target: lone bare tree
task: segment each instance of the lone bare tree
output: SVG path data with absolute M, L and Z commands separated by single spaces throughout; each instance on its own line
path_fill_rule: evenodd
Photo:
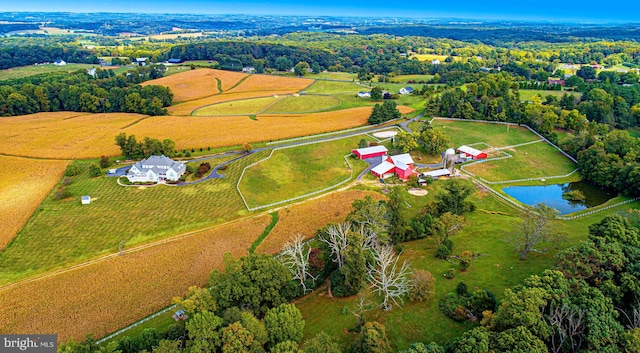
M 372 249 L 373 264 L 368 266 L 367 275 L 369 281 L 373 289 L 372 291 L 381 293 L 384 297 L 383 303 L 379 306 L 384 310 L 389 310 L 392 308 L 391 301 L 399 307 L 403 303 L 402 296 L 409 292 L 411 284 L 410 277 L 411 270 L 406 260 L 400 265 L 398 265 L 399 257 L 394 251 L 392 245 L 385 245 Z
M 583 343 L 582 339 L 585 328 L 585 314 L 583 309 L 570 307 L 566 304 L 560 305 L 552 304 L 549 308 L 549 313 L 544 317 L 551 328 L 553 333 L 550 338 L 551 351 L 554 353 L 560 352 L 563 347 L 567 346 L 571 348 L 571 352 L 575 352 L 579 350 Z
M 553 221 L 558 214 L 557 210 L 542 203 L 532 207 L 525 207 L 521 215 L 522 223 L 519 224 L 514 231 L 508 234 L 507 239 L 520 253 L 520 258 L 525 261 L 527 255 L 530 251 L 541 253 L 546 251 L 553 244 L 553 240 L 559 240 L 559 236 L 551 227 Z
M 311 251 L 311 247 L 305 247 L 303 241 L 303 237 L 299 234 L 283 245 L 282 256 L 278 259 L 291 271 L 293 278 L 299 281 L 305 293 L 309 290 L 306 285 L 306 282 L 309 278 L 316 279 L 309 271 L 309 258 Z
M 347 235 L 351 230 L 351 223 L 345 223 L 331 224 L 326 227 L 323 232 L 318 238 L 321 241 L 327 244 L 331 252 L 331 256 L 334 262 L 338 263 L 338 268 L 341 269 L 344 264 L 345 254 L 347 247 Z

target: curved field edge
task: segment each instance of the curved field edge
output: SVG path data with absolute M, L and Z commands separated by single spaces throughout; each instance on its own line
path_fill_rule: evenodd
M 341 100 L 330 95 L 302 95 L 298 96 L 288 95 L 286 96 L 270 96 L 255 98 L 247 98 L 213 104 L 201 107 L 194 110 L 190 115 L 197 116 L 218 116 L 241 115 L 278 114 L 304 114 L 321 112 L 334 110 L 341 105 Z
M 19 231 L 58 182 L 62 176 L 69 161 L 57 160 L 40 160 L 6 156 L 0 156 L 0 163 L 3 167 L 0 171 L 0 216 L 0 223 L 3 229 L 0 233 L 0 252 L 4 249 L 14 238 Z
M 160 85 L 168 88 L 174 93 L 174 102 L 184 102 L 203 98 L 220 94 L 226 90 L 232 88 L 248 76 L 242 73 L 204 68 L 201 69 L 191 70 L 160 78 L 144 82 L 141 86 L 152 85 Z
M 83 114 L 72 112 L 44 113 L 13 117 L 3 118 L 4 129 L 0 129 L 0 154 L 39 158 L 76 159 L 97 158 L 103 155 L 117 156 L 121 153 L 115 143 L 115 138 L 119 133 L 134 134 L 140 140 L 146 137 L 175 140 L 177 150 L 196 148 L 235 146 L 245 143 L 265 142 L 336 131 L 365 125 L 370 114 L 370 106 L 322 113 L 280 115 L 276 114 L 260 115 L 254 120 L 244 116 L 208 117 L 174 116 L 150 116 L 129 113 Z M 399 107 L 403 113 L 413 111 L 410 107 Z
M 0 289 L 0 301 L 5 309 L 0 312 L 0 332 L 57 332 L 59 341 L 65 341 L 73 337 L 77 342 L 92 332 L 97 338 L 113 332 L 167 306 L 174 296 L 184 294 L 189 286 L 196 285 L 205 286 L 211 270 L 223 268 L 223 253 L 230 252 L 236 257 L 247 255 L 248 249 L 270 223 L 272 218 L 266 213 L 255 217 L 238 221 L 176 239 L 169 239 L 156 246 L 145 247 L 122 256 L 115 255 L 88 265 L 33 281 L 18 284 Z M 350 211 L 352 202 L 367 195 L 377 195 L 371 192 L 356 190 L 347 190 L 304 201 L 279 211 L 283 217 L 258 247 L 257 252 L 277 252 L 288 239 L 290 234 L 300 233 L 308 237 L 319 227 L 327 223 L 342 220 Z M 312 217 L 309 210 L 315 210 L 315 215 L 320 217 Z M 295 222 L 309 218 L 305 224 Z M 318 210 L 330 210 L 319 214 Z
M 261 161 L 245 170 L 238 184 L 238 188 L 249 208 L 267 207 L 329 191 L 352 180 L 368 166 L 365 162 L 346 158 L 352 149 L 357 147 L 361 139 L 369 140 L 365 134 L 299 146 L 274 150 L 267 159 Z
M 168 305 L 172 297 L 183 294 L 190 285 L 206 285 L 210 270 L 223 268 L 223 254 L 228 251 L 237 257 L 247 255 L 247 249 L 269 223 L 270 217 L 264 215 L 202 232 L 198 234 L 122 256 L 114 256 L 96 263 L 0 291 L 0 299 L 4 308 L 0 313 L 0 332 L 57 332 L 59 341 L 65 341 L 71 337 L 78 340 L 91 333 L 99 337 L 114 331 Z

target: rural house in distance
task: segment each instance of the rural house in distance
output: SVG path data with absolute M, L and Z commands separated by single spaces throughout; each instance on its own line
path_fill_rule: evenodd
M 154 182 L 177 181 L 186 172 L 186 165 L 181 162 L 177 162 L 163 155 L 159 156 L 151 156 L 136 163 L 132 166 L 127 174 L 127 177 L 130 182 Z

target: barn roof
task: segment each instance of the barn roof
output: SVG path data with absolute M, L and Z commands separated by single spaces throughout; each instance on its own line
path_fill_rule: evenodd
M 406 153 L 407 154 L 402 154 L 398 155 L 390 156 L 390 158 L 394 164 L 398 165 L 398 163 L 407 164 L 414 164 L 414 162 L 410 154 Z
M 450 175 L 452 173 L 447 169 L 439 169 L 437 170 L 431 171 L 423 173 L 421 174 L 424 176 L 437 177 Z
M 382 175 L 386 173 L 395 168 L 395 165 L 389 162 L 385 161 L 383 162 L 372 169 L 372 172 L 378 175 Z
M 360 155 L 364 155 L 376 153 L 385 152 L 385 154 L 388 150 L 385 146 L 379 145 L 380 146 L 375 146 L 363 148 L 356 149 L 355 151 L 357 151 Z
M 458 151 L 461 152 L 474 156 L 476 156 L 483 152 L 481 151 L 465 145 L 458 147 Z

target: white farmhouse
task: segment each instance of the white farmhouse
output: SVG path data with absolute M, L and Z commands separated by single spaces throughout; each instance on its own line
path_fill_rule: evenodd
M 130 182 L 154 182 L 177 181 L 183 175 L 186 170 L 186 166 L 184 163 L 175 161 L 163 155 L 159 156 L 151 156 L 136 163 L 132 166 L 127 174 L 127 177 Z

